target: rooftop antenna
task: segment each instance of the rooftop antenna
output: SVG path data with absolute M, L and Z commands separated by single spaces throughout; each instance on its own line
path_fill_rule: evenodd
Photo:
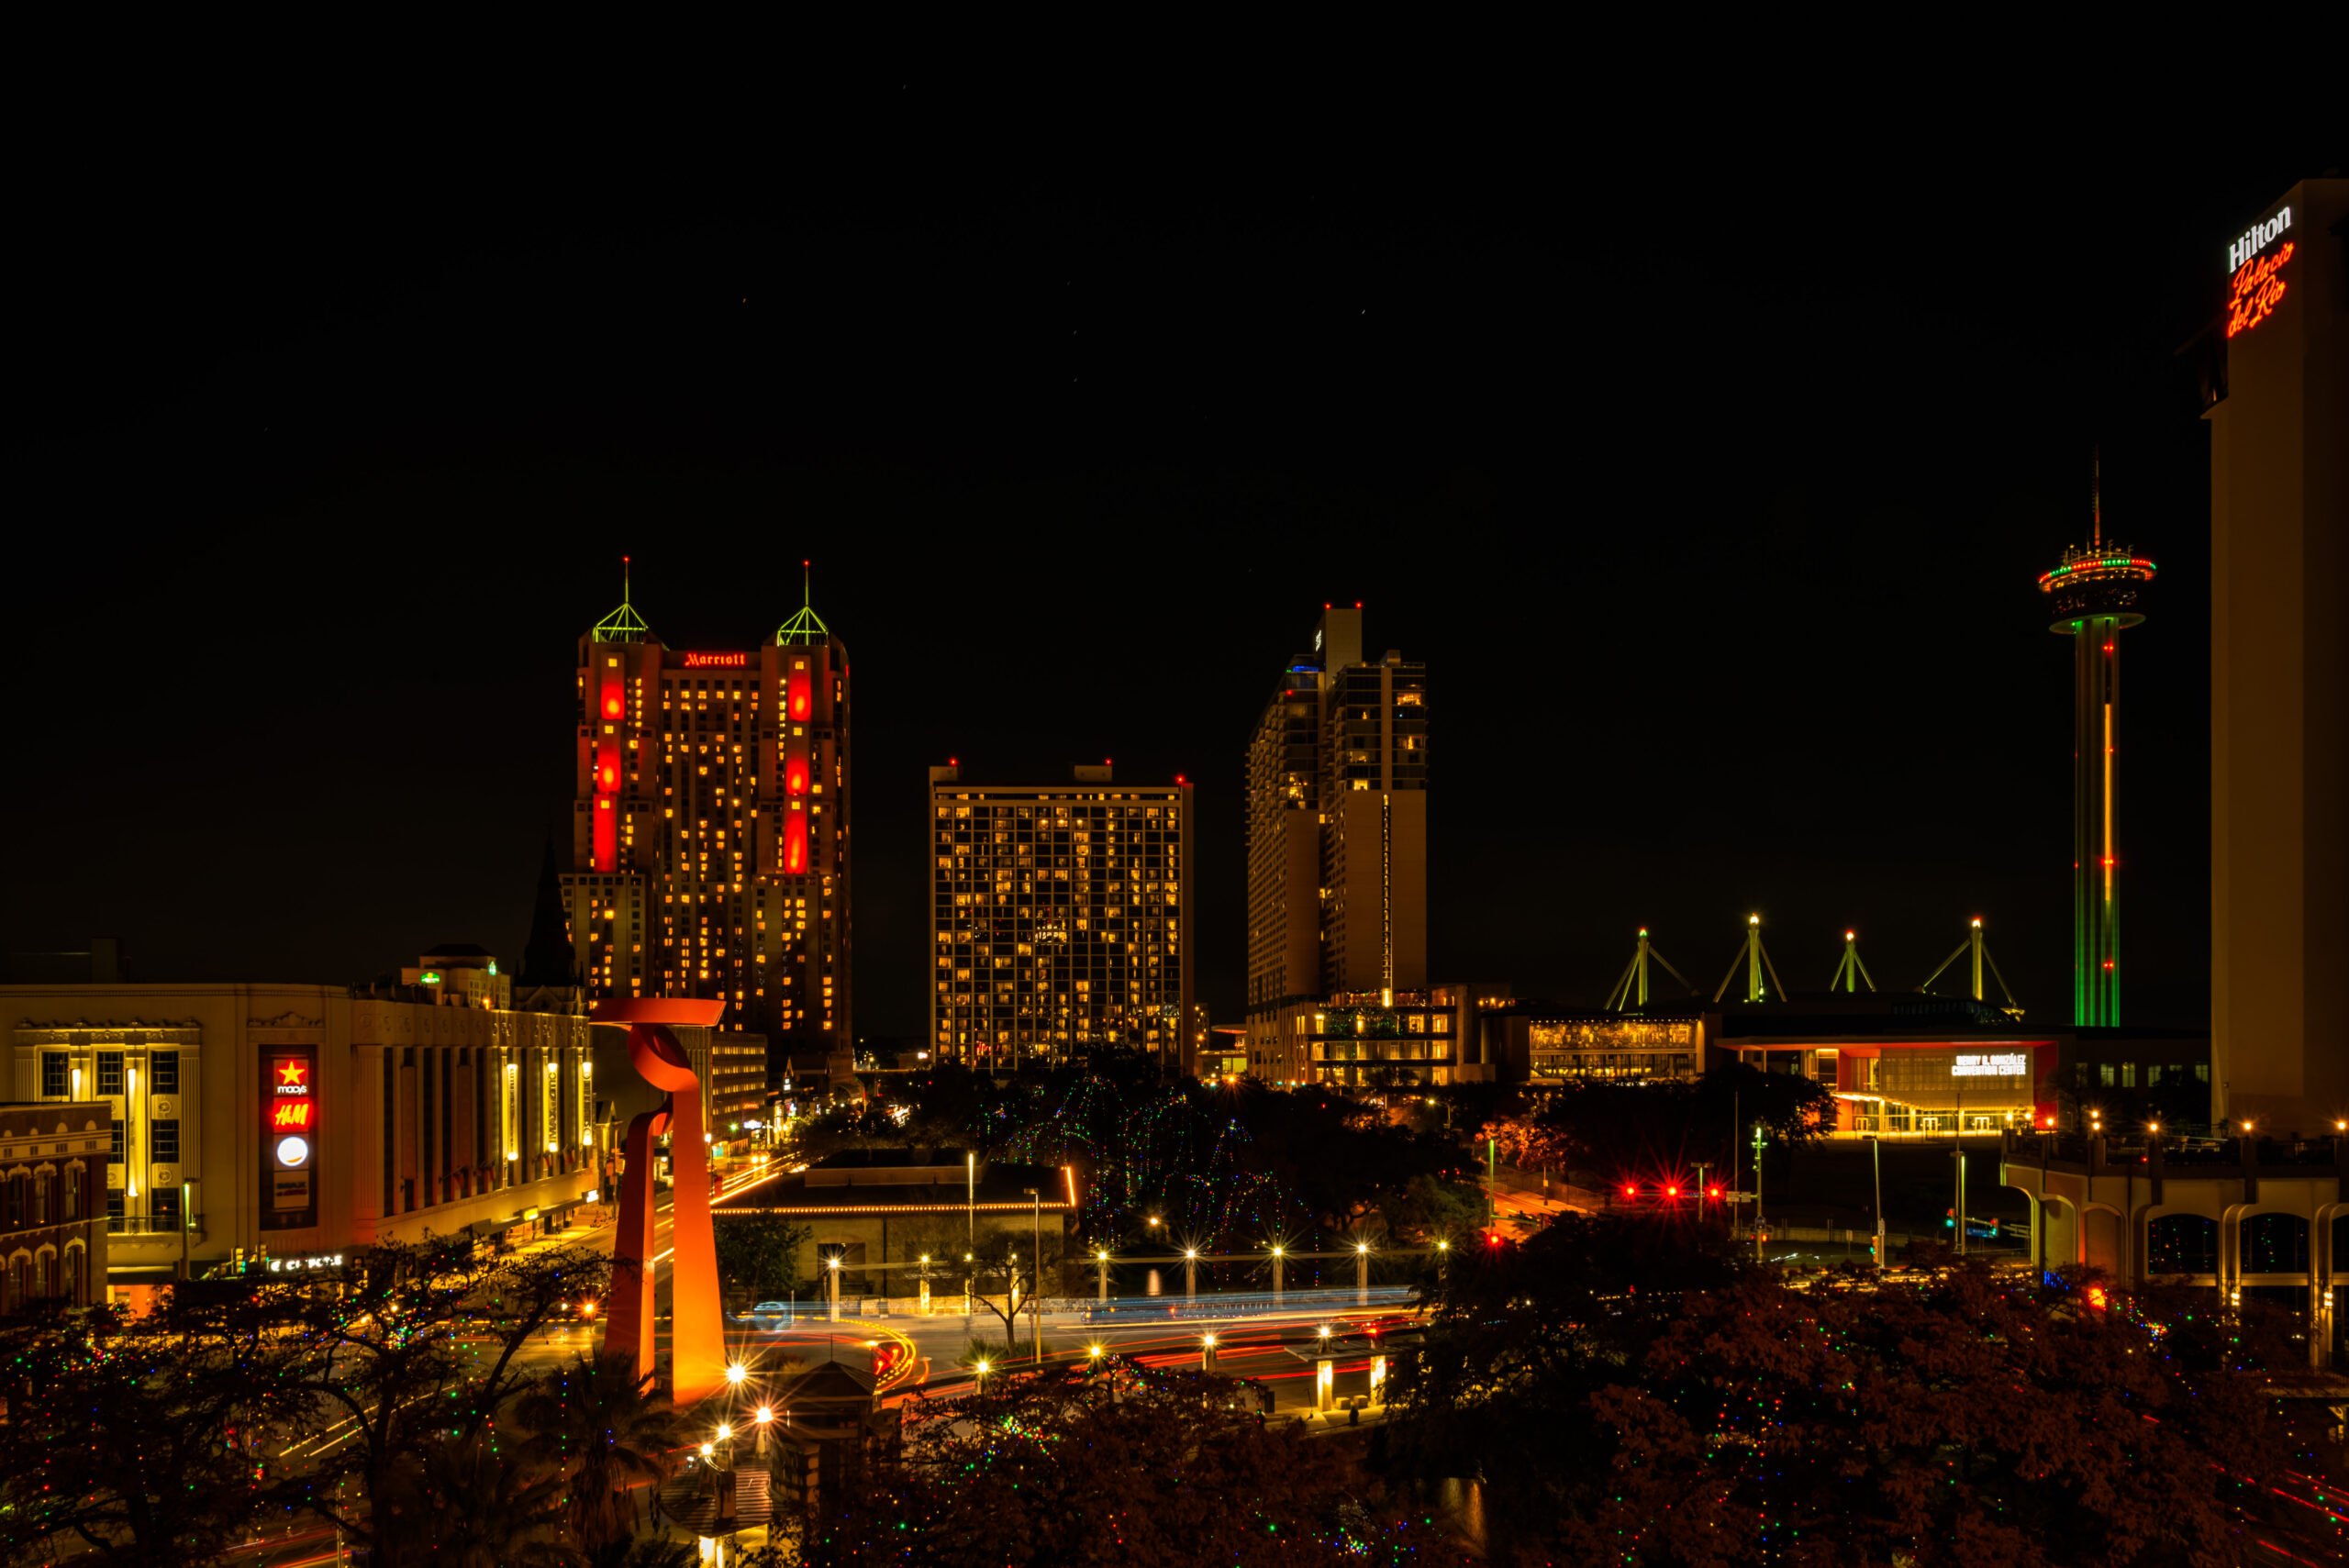
M 1720 1002 L 1736 973 L 1738 963 L 1742 961 L 1747 967 L 1748 982 L 1744 1001 L 1752 1005 L 1768 1000 L 1762 977 L 1766 969 L 1770 984 L 1776 987 L 1782 1002 L 1787 994 L 1762 944 L 1758 914 L 1750 915 L 1746 939 L 1712 999 Z
M 620 606 L 592 628 L 591 638 L 596 642 L 634 643 L 653 640 L 649 627 L 631 606 L 630 557 L 623 555 L 623 597 Z
M 1682 984 L 1692 996 L 1697 991 L 1660 953 L 1653 951 L 1648 929 L 1642 927 L 1638 933 L 1638 946 L 1634 956 L 1606 1003 L 1607 1010 L 1622 1011 L 1630 1006 L 1645 1007 L 1649 999 L 1649 964 L 1652 960 Z
M 2101 553 L 2100 488 L 2100 446 L 2092 448 L 2092 516 L 2093 547 L 2097 553 Z
M 774 640 L 778 645 L 812 644 L 828 641 L 830 636 L 828 627 L 812 609 L 812 562 L 803 558 L 803 605 L 801 609 L 776 632 Z
M 1851 993 L 1855 993 L 1860 983 L 1865 982 L 1872 993 L 1876 989 L 1857 952 L 1855 930 L 1847 929 L 1844 953 L 1829 988 L 1831 992 L 1840 987 Z

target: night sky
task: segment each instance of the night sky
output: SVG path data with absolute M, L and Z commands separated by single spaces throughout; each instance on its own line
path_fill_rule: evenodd
M 574 639 L 618 601 L 620 555 L 635 557 L 635 606 L 672 647 L 752 647 L 798 605 L 800 559 L 852 661 L 857 1022 L 866 1037 L 916 1034 L 925 1019 L 924 765 L 959 756 L 970 779 L 1034 782 L 1112 756 L 1121 781 L 1198 783 L 1197 973 L 1217 1022 L 1238 1022 L 1244 976 L 1242 758 L 1251 726 L 1324 601 L 1364 602 L 1367 647 L 1427 660 L 1432 679 L 1432 969 L 1595 1003 L 1626 962 L 1637 926 L 1709 994 L 1755 910 L 1787 983 L 1822 988 L 1853 925 L 1879 985 L 1913 987 L 1982 914 L 2000 968 L 2034 1017 L 2069 1018 L 2069 673 L 2033 581 L 2087 530 L 2089 450 L 2102 443 L 2107 533 L 2161 562 L 2150 622 L 2124 644 L 2123 1016 L 2150 1024 L 2208 1017 L 2208 448 L 2179 346 L 2218 308 L 2227 239 L 2288 184 L 2340 161 L 2316 146 L 1976 157 L 1764 130 L 1702 161 L 1562 134 L 1537 120 L 1199 105 L 1211 134 L 1142 113 L 980 129 L 974 100 L 898 81 L 856 86 L 718 168 L 614 125 L 470 149 L 155 141 L 96 197 L 71 167 L 33 175 L 17 195 L 20 284 L 6 432 L 12 528 L 5 948 L 53 950 L 119 934 L 139 979 L 358 981 L 458 939 L 519 959 L 544 837 L 568 828 Z

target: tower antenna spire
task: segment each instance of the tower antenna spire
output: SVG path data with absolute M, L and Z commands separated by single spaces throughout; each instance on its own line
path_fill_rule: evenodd
M 631 603 L 631 557 L 623 554 L 623 592 L 621 605 L 596 624 L 590 634 L 593 640 L 598 642 L 635 643 L 657 640 L 640 617 L 633 610 Z
M 829 639 L 829 628 L 812 609 L 812 561 L 803 558 L 803 606 L 775 633 L 775 643 L 780 646 L 813 644 Z
M 2100 486 L 2100 446 L 2092 449 L 2092 523 L 2094 549 L 2100 553 L 2101 548 Z

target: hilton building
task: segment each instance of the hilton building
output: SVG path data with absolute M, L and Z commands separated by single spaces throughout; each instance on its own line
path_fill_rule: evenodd
M 2307 1318 L 2312 1360 L 2330 1362 L 2345 1346 L 2336 1265 L 2349 1221 L 2349 996 L 2340 982 L 2341 957 L 2349 942 L 2349 180 L 2295 184 L 2208 255 L 2218 315 L 2198 345 L 2211 440 L 2212 1118 L 2227 1139 L 2218 1149 L 2182 1149 L 2160 1138 L 2023 1136 L 2010 1140 L 2001 1179 L 2029 1196 L 2046 1260 L 2092 1262 L 2127 1283 L 2165 1274 L 2211 1285 L 2230 1304 L 2247 1292 L 2290 1307 Z
M 937 1058 L 995 1071 L 1057 1062 L 1090 1045 L 1146 1051 L 1191 1071 L 1203 1029 L 1194 1004 L 1189 880 L 1192 859 L 1191 788 L 1186 784 L 1119 788 L 1107 766 L 1078 766 L 1069 784 L 985 785 L 963 782 L 958 765 L 930 769 L 933 973 L 930 1040 Z
M 572 944 L 590 997 L 680 996 L 724 1000 L 724 1029 L 764 1033 L 793 1056 L 795 1067 L 845 1079 L 853 1068 L 850 865 L 850 676 L 846 648 L 807 605 L 756 649 L 674 651 L 658 639 L 627 599 L 580 639 L 573 871 L 562 879 Z
M 1427 973 L 1428 683 L 1426 666 L 1390 651 L 1374 663 L 1362 659 L 1362 608 L 1325 607 L 1308 651 L 1291 657 L 1256 726 L 1246 757 L 1249 966 L 1246 1018 L 1250 1071 L 1269 1081 L 1292 1084 L 1324 1077 L 1313 1015 L 1336 1007 L 1353 1014 L 1365 1005 L 1393 1008 L 1408 995 L 1416 1007 L 1433 1007 Z
M 2206 339 L 2211 456 L 2212 1017 L 2218 1117 L 2278 1131 L 2326 1129 L 2349 1111 L 2349 988 L 2341 984 L 2340 961 L 2349 943 L 2349 180 L 2320 180 L 2293 186 L 2210 261 L 2213 286 L 2223 284 L 2223 313 Z

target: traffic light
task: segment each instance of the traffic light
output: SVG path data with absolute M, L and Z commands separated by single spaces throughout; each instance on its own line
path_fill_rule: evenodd
M 2107 1307 L 2107 1296 L 2103 1287 L 2097 1285 L 2089 1285 L 2085 1294 L 2087 1304 L 2093 1310 L 2100 1312 Z
M 1677 1184 L 1668 1184 L 1664 1190 L 1664 1196 L 1669 1200 L 1676 1200 L 1678 1194 Z

